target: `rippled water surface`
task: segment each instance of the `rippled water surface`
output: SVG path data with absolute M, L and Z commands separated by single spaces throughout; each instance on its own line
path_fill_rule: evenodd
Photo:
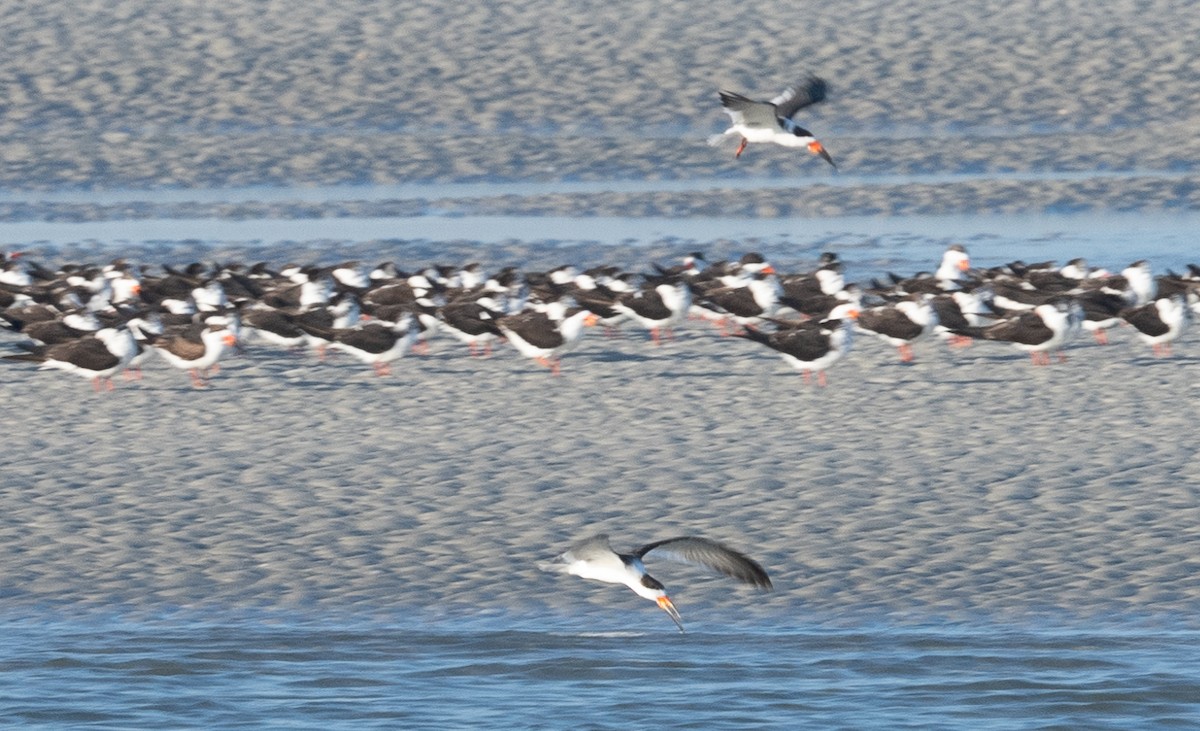
M 674 242 L 680 251 L 714 241 L 741 241 L 752 248 L 772 247 L 804 256 L 831 249 L 842 255 L 851 278 L 893 267 L 898 270 L 935 267 L 948 242 L 967 244 L 975 266 L 997 266 L 1016 259 L 1031 261 L 1085 257 L 1091 264 L 1119 269 L 1137 259 L 1148 259 L 1157 270 L 1180 269 L 1198 260 L 1195 233 L 1200 227 L 1200 213 L 1194 211 L 1050 213 L 1046 214 L 909 216 L 889 217 L 863 216 L 804 218 L 508 215 L 464 215 L 433 210 L 418 216 L 303 218 L 122 218 L 95 221 L 27 220 L 0 222 L 0 242 L 51 246 L 81 242 L 108 250 L 149 242 L 219 242 L 269 246 L 306 241 L 349 242 L 407 240 L 476 242 L 487 245 L 521 242 L 586 242 L 600 245 Z M 299 188 L 22 193 L 0 192 L 0 201 L 90 202 L 111 205 L 139 201 L 162 203 L 239 203 L 253 201 L 335 201 L 404 199 L 461 196 L 483 199 L 553 192 L 630 192 L 703 190 L 722 188 L 749 190 L 786 187 L 803 181 L 753 178 L 744 180 L 632 181 L 565 183 L 507 183 Z M 859 178 L 847 176 L 843 184 L 894 183 L 889 177 Z
M 0 642 L 0 725 L 27 728 L 293 728 L 297 729 L 444 728 L 811 728 L 1138 729 L 1192 727 L 1200 721 L 1200 635 L 1191 629 L 1079 630 L 1016 629 L 992 626 L 916 627 L 869 626 L 781 630 L 752 627 L 689 633 L 581 632 L 567 628 L 516 631 L 496 628 L 416 628 L 387 625 L 332 625 L 273 621 L 204 622 L 10 621 Z

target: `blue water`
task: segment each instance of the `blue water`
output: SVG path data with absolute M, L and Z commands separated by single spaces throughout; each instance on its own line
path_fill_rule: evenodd
M 901 627 L 875 624 L 829 628 L 742 627 L 680 635 L 667 627 L 659 633 L 589 632 L 568 628 L 508 630 L 475 625 L 447 627 L 282 622 L 274 621 L 203 622 L 17 621 L 4 626 L 0 649 L 0 726 L 27 728 L 455 729 L 459 728 L 588 729 L 685 728 L 710 729 L 1147 729 L 1200 727 L 1200 632 L 1186 629 L 1036 629 L 989 626 Z
M 681 253 L 716 242 L 741 241 L 747 247 L 814 256 L 821 251 L 837 251 L 848 264 L 847 275 L 852 279 L 891 270 L 911 272 L 935 267 L 948 243 L 967 244 L 975 267 L 999 266 L 1016 259 L 1035 261 L 1084 257 L 1093 265 L 1119 270 L 1138 258 L 1149 260 L 1156 271 L 1179 270 L 1200 260 L 1195 234 L 1200 228 L 1200 210 L 1171 211 L 1050 213 L 1013 215 L 869 216 L 798 218 L 602 216 L 466 215 L 433 211 L 417 216 L 375 217 L 213 219 L 209 218 L 135 218 L 80 222 L 28 220 L 0 222 L 0 239 L 4 248 L 53 250 L 62 245 L 84 244 L 90 251 L 119 251 L 132 245 L 178 242 L 273 247 L 317 241 L 335 257 L 338 244 L 393 241 L 470 242 L 486 247 L 521 242 L 552 242 L 667 246 Z M 23 193 L 0 193 L 0 200 L 116 203 L 139 201 L 162 202 L 335 201 L 419 198 L 433 200 L 441 196 L 486 197 L 567 190 L 701 190 L 714 187 L 767 188 L 781 185 L 776 179 L 716 180 L 688 181 L 620 181 L 572 183 L 468 184 L 134 191 Z M 603 248 L 598 249 L 589 264 L 603 259 Z

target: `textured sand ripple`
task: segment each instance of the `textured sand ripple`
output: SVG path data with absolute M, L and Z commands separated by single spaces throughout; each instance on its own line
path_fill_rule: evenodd
M 337 6 L 315 0 L 222 3 L 221 7 L 124 0 L 78 7 L 22 3 L 0 11 L 0 40 L 8 51 L 0 61 L 0 188 L 210 186 L 446 180 L 685 178 L 714 175 L 791 176 L 805 166 L 795 153 L 760 151 L 737 160 L 703 142 L 727 123 L 716 102 L 718 87 L 771 97 L 802 72 L 817 71 L 832 83 L 830 101 L 803 114 L 846 172 L 895 174 L 1032 170 L 1195 170 L 1200 22 L 1189 4 L 1173 0 L 1097 4 L 1013 2 L 1000 9 L 984 0 L 879 2 L 854 0 L 833 8 L 780 0 L 759 2 L 752 13 L 734 5 L 619 0 L 601 5 L 552 0 L 470 8 L 427 0 L 368 0 Z M 1195 207 L 1195 182 L 1179 190 L 1152 180 L 1146 196 L 1104 185 L 1100 191 L 993 187 L 923 190 L 899 197 L 823 195 L 802 204 L 776 196 L 746 202 L 764 215 L 779 207 L 830 213 L 895 208 L 900 213 L 964 205 L 1023 211 L 1051 206 L 1143 205 L 1147 199 Z
M 613 340 L 590 334 L 556 380 L 505 348 L 491 359 L 469 360 L 459 345 L 436 339 L 431 355 L 402 360 L 393 377 L 377 378 L 344 358 L 324 364 L 260 349 L 229 361 L 209 391 L 194 392 L 179 373 L 160 367 L 111 394 L 93 395 L 80 379 L 6 366 L 5 412 L 24 414 L 23 428 L 7 434 L 0 502 L 0 580 L 4 606 L 290 607 L 401 613 L 432 607 L 568 611 L 574 606 L 639 606 L 636 596 L 538 573 L 532 565 L 585 531 L 607 530 L 634 543 L 685 531 L 704 534 L 749 549 L 771 569 L 778 591 L 766 597 L 746 594 L 684 566 L 659 571 L 684 605 L 799 617 L 877 612 L 923 616 L 967 612 L 1194 613 L 1200 602 L 1195 548 L 1200 537 L 1200 478 L 1187 437 L 1197 394 L 1195 336 L 1185 337 L 1173 359 L 1149 359 L 1124 331 L 1108 348 L 1077 342 L 1067 363 L 1036 369 L 1004 347 L 984 343 L 958 355 L 927 343 L 912 366 L 897 364 L 891 349 L 867 340 L 832 373 L 829 389 L 808 388 L 777 358 L 693 323 L 661 349 L 633 335 Z

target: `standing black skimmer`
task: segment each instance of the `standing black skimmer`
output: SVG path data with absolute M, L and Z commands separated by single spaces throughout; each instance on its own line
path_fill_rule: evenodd
M 68 313 L 56 319 L 36 321 L 25 324 L 21 329 L 21 333 L 42 344 L 49 345 L 73 341 L 97 331 L 103 326 L 93 313 L 83 311 Z
M 741 326 L 756 324 L 773 315 L 778 308 L 780 291 L 778 281 L 774 276 L 774 269 L 768 266 L 735 285 L 702 290 L 701 296 L 694 297 L 695 303 L 700 305 L 709 304 L 716 315 L 721 315 L 720 320 L 722 332 L 728 332 L 725 320 L 730 319 Z
M 831 252 L 822 253 L 819 268 L 811 272 L 783 275 L 778 278 L 781 290 L 780 303 L 803 314 L 812 315 L 819 313 L 824 314 L 841 302 L 825 306 L 829 300 L 842 294 L 846 287 L 842 263 L 836 254 Z
M 205 379 L 214 370 L 226 347 L 237 345 L 237 338 L 224 317 L 213 317 L 211 324 L 197 323 L 183 330 L 161 335 L 146 334 L 148 343 L 172 366 L 187 371 L 195 388 L 203 388 L 207 386 Z
M 944 253 L 938 269 L 934 274 L 934 278 L 939 282 L 941 288 L 947 290 L 957 289 L 961 281 L 965 279 L 970 269 L 970 260 L 965 248 L 959 244 L 951 244 Z
M 1122 323 L 1121 311 L 1127 308 L 1133 297 L 1132 293 L 1123 293 L 1107 287 L 1083 290 L 1073 296 L 1083 313 L 1082 328 L 1092 333 L 1096 341 L 1101 345 L 1108 344 L 1107 329 Z
M 1039 305 L 1031 310 L 1022 311 L 1012 317 L 984 327 L 966 328 L 955 332 L 975 338 L 1008 342 L 1018 349 L 1030 353 L 1031 361 L 1034 365 L 1050 365 L 1049 351 L 1060 349 L 1077 324 L 1078 306 L 1069 300 L 1061 298 L 1050 303 Z M 1059 352 L 1059 361 L 1065 361 L 1065 357 Z
M 814 76 L 810 76 L 768 101 L 756 101 L 739 94 L 722 90 L 719 94 L 721 102 L 733 123 L 723 134 L 710 137 L 710 144 L 717 145 L 726 137 L 739 136 L 741 140 L 734 157 L 740 157 L 749 142 L 768 142 L 787 147 L 802 147 L 821 157 L 836 168 L 836 164 L 820 142 L 807 130 L 799 126 L 792 118 L 795 113 L 826 98 L 827 86 L 824 81 Z
M 615 336 L 618 332 L 618 326 L 628 319 L 626 314 L 616 309 L 616 302 L 625 293 L 631 291 L 623 280 L 613 280 L 614 285 L 619 282 L 622 290 L 616 291 L 585 274 L 576 278 L 577 288 L 570 294 L 576 303 L 593 313 L 607 336 Z
M 700 273 L 707 265 L 707 263 L 702 252 L 694 251 L 683 257 L 681 264 L 668 267 L 662 266 L 656 263 L 653 265 L 660 275 L 668 278 L 679 277 L 692 277 Z
M 91 380 L 95 391 L 105 388 L 113 390 L 112 376 L 126 367 L 136 354 L 137 345 L 131 332 L 123 328 L 102 328 L 94 334 L 72 341 L 46 346 L 30 346 L 30 352 L 5 356 L 9 360 L 39 362 L 42 369 L 57 369 L 78 374 Z
M 1171 356 L 1170 343 L 1180 336 L 1188 321 L 1190 313 L 1183 295 L 1174 295 L 1169 297 L 1160 297 L 1147 304 L 1122 310 L 1120 316 L 1137 330 L 1140 338 L 1151 346 L 1155 356 Z
M 491 356 L 493 340 L 503 335 L 496 323 L 503 316 L 498 304 L 485 297 L 471 301 L 451 302 L 436 308 L 435 312 L 443 330 L 467 345 L 471 356 Z
M 938 268 L 934 273 L 921 272 L 905 279 L 894 274 L 888 274 L 893 283 L 889 289 L 876 285 L 876 289 L 901 295 L 914 294 L 937 294 L 960 289 L 969 277 L 970 265 L 969 257 L 964 247 L 958 244 L 953 244 L 944 252 Z
M 247 335 L 271 344 L 286 348 L 300 348 L 309 342 L 309 336 L 296 322 L 294 317 L 290 312 L 265 305 L 259 305 L 245 310 L 242 314 L 243 325 L 247 331 Z
M 327 305 L 295 310 L 282 310 L 259 302 L 243 310 L 241 316 L 242 325 L 246 331 L 246 339 L 255 338 L 271 344 L 286 348 L 299 348 L 309 344 L 317 349 L 322 358 L 328 341 L 304 329 L 303 325 L 326 330 L 337 330 L 350 328 L 357 324 L 361 313 L 357 298 L 351 291 L 335 295 Z
M 898 349 L 901 362 L 908 363 L 914 360 L 911 343 L 917 339 L 930 333 L 939 322 L 927 295 L 917 299 L 909 299 L 861 310 L 855 321 L 855 328 L 861 332 L 873 334 Z
M 645 287 L 630 293 L 623 294 L 613 305 L 616 310 L 625 314 L 644 328 L 650 331 L 654 344 L 661 344 L 661 336 L 671 337 L 672 328 L 684 320 L 691 306 L 691 292 L 685 283 L 676 281 L 658 283 L 651 287 Z
M 562 354 L 576 346 L 583 335 L 584 327 L 595 322 L 595 315 L 583 308 L 567 308 L 561 303 L 553 303 L 545 310 L 528 310 L 501 318 L 497 323 L 500 330 L 519 353 L 550 369 L 553 376 L 560 375 L 560 362 Z
M 328 347 L 346 352 L 361 361 L 372 366 L 378 376 L 390 375 L 390 363 L 406 355 L 417 341 L 420 332 L 415 319 L 410 313 L 405 313 L 393 322 L 369 321 L 352 328 L 324 333 L 329 338 Z M 318 333 L 318 329 L 302 323 L 302 327 L 311 332 Z
M 990 290 L 975 289 L 971 291 L 959 290 L 943 294 L 934 295 L 930 301 L 937 319 L 934 331 L 938 336 L 947 340 L 952 347 L 968 347 L 972 341 L 970 337 L 958 334 L 958 330 L 974 327 L 981 327 L 988 324 L 987 318 L 991 313 L 987 304 L 990 300 Z
M 680 616 L 662 583 L 648 574 L 643 564 L 643 558 L 652 552 L 664 558 L 699 565 L 761 589 L 771 590 L 772 583 L 765 569 L 757 562 L 741 553 L 709 539 L 693 536 L 676 537 L 647 544 L 628 554 L 619 554 L 612 549 L 607 535 L 601 534 L 577 542 L 553 561 L 539 564 L 539 568 L 546 571 L 561 572 L 607 583 L 624 584 L 640 596 L 653 601 L 669 615 L 680 631 L 684 631 Z
M 825 370 L 843 357 L 850 351 L 853 342 L 852 329 L 843 318 L 852 320 L 859 315 L 855 305 L 848 303 L 834 308 L 827 319 L 820 321 L 800 321 L 792 323 L 776 322 L 782 326 L 779 330 L 768 334 L 749 327 L 745 332 L 734 335 L 765 345 L 779 353 L 784 361 L 803 374 L 805 383 L 809 383 L 813 372 L 817 373 L 818 386 L 825 387 L 827 383 Z
M 1145 260 L 1138 260 L 1122 270 L 1121 275 L 1126 279 L 1129 289 L 1135 297 L 1134 306 L 1148 304 L 1154 299 L 1157 293 L 1157 283 L 1153 276 L 1150 263 Z

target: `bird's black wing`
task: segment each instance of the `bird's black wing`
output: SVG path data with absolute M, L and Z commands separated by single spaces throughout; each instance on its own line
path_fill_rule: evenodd
M 760 564 L 741 553 L 709 539 L 691 536 L 683 536 L 655 542 L 645 545 L 635 551 L 634 555 L 640 559 L 652 551 L 667 558 L 700 565 L 743 582 L 765 589 L 773 588 L 771 582 L 765 570 Z
M 750 127 L 773 128 L 778 126 L 777 118 L 779 115 L 773 103 L 754 100 L 739 94 L 721 90 L 718 95 L 725 109 L 735 124 L 743 124 Z
M 785 90 L 770 102 L 775 105 L 778 116 L 785 118 L 790 118 L 801 109 L 824 100 L 827 94 L 828 88 L 826 82 L 818 77 L 810 75 L 805 79 Z

